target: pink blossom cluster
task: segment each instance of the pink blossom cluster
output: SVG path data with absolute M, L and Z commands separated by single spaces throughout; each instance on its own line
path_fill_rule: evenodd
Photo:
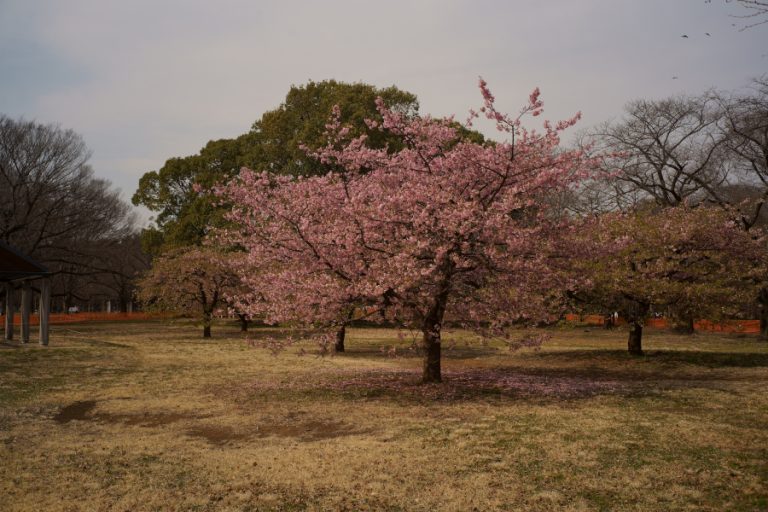
M 520 321 L 547 318 L 557 297 L 553 291 L 567 288 L 576 278 L 563 270 L 576 249 L 562 240 L 569 221 L 561 216 L 551 198 L 597 171 L 597 163 L 578 151 L 565 151 L 560 146 L 560 133 L 578 120 L 578 116 L 556 124 L 545 122 L 541 132 L 525 130 L 520 121 L 524 115 L 538 116 L 543 108 L 538 89 L 531 94 L 527 105 L 514 117 L 498 112 L 486 83 L 481 80 L 480 87 L 484 102 L 481 112 L 508 136 L 506 141 L 478 143 L 464 138 L 454 118 L 413 117 L 389 110 L 380 98 L 377 103 L 381 120 L 369 120 L 368 125 L 400 138 L 402 148 L 369 148 L 365 136 L 350 138 L 335 109 L 327 126 L 327 145 L 311 153 L 333 171 L 322 177 L 296 178 L 243 169 L 237 179 L 216 192 L 233 206 L 229 219 L 234 227 L 220 234 L 219 240 L 246 250 L 239 275 L 250 291 L 232 298 L 239 309 L 269 321 L 334 326 L 365 313 L 423 331 L 425 347 L 438 343 L 445 315 L 493 328 Z

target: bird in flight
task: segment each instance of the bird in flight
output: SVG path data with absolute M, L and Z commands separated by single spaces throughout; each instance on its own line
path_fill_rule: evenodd
M 690 37 L 685 34 L 684 34 L 680 37 L 684 38 L 688 38 Z

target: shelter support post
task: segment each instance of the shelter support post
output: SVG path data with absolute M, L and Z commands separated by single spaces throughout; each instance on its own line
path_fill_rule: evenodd
M 41 283 L 41 291 L 39 317 L 39 344 L 47 347 L 49 338 L 49 316 L 50 310 L 51 288 L 50 278 L 45 277 Z
M 32 289 L 29 280 L 25 280 L 22 284 L 21 297 L 21 343 L 29 343 L 30 339 L 30 313 L 32 302 Z
M 11 283 L 7 282 L 5 285 L 5 313 L 4 336 L 5 341 L 11 341 L 13 338 L 13 328 L 14 306 L 14 290 Z

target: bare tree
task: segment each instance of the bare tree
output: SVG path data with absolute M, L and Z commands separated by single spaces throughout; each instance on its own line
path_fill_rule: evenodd
M 130 206 L 121 200 L 118 191 L 112 188 L 110 182 L 95 177 L 92 169 L 87 164 L 90 154 L 81 137 L 72 131 L 53 125 L 43 125 L 33 122 L 0 116 L 0 239 L 30 254 L 61 272 L 75 272 L 83 270 L 83 263 L 92 258 L 91 249 L 108 242 L 122 239 L 134 229 L 134 220 Z
M 764 0 L 735 0 L 736 4 L 743 8 L 747 13 L 739 15 L 734 15 L 734 17 L 746 20 L 746 24 L 739 30 L 744 30 L 768 23 L 768 1 Z M 734 0 L 725 0 L 729 3 Z
M 88 299 L 99 297 L 110 300 L 115 300 L 117 309 L 124 312 L 131 311 L 136 297 L 136 284 L 138 280 L 150 267 L 150 257 L 142 250 L 140 237 L 140 233 L 136 232 L 113 243 L 102 246 L 98 260 L 93 262 L 92 267 L 97 273 L 82 278 Z
M 731 168 L 733 185 L 729 188 L 710 190 L 711 199 L 722 205 L 737 206 L 740 213 L 740 220 L 745 229 L 750 229 L 762 220 L 765 212 L 765 204 L 768 199 L 768 75 L 754 80 L 750 93 L 744 94 L 733 94 L 717 93 L 713 95 L 721 110 L 720 131 L 719 136 L 723 143 Z
M 614 202 L 620 207 L 651 200 L 661 206 L 675 206 L 685 202 L 694 202 L 703 199 L 710 189 L 714 190 L 727 183 L 729 175 L 722 148 L 723 141 L 718 136 L 718 124 L 720 113 L 717 102 L 708 96 L 696 97 L 681 96 L 657 101 L 639 100 L 627 105 L 624 117 L 618 121 L 605 123 L 592 131 L 589 138 L 594 150 L 604 155 L 607 170 L 615 174 L 607 191 L 603 185 L 603 195 L 609 191 L 614 195 Z

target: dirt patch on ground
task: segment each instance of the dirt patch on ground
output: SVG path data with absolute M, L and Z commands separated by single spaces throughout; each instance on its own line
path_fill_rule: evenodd
M 77 401 L 62 408 L 53 418 L 54 421 L 60 424 L 65 424 L 75 420 L 90 420 L 89 414 L 95 407 L 98 401 L 91 400 L 86 401 Z
M 256 431 L 257 437 L 267 437 L 271 436 L 297 438 L 304 441 L 312 441 L 340 437 L 350 435 L 357 433 L 352 427 L 341 422 L 306 421 L 301 423 L 289 424 L 259 425 Z
M 118 423 L 131 426 L 156 427 L 170 424 L 187 419 L 197 419 L 203 417 L 181 413 L 151 413 L 145 412 L 137 414 L 118 414 L 100 413 L 93 415 L 92 419 L 98 421 L 115 424 Z
M 187 430 L 186 434 L 190 436 L 203 438 L 211 444 L 218 446 L 222 446 L 234 441 L 244 440 L 251 437 L 249 433 L 236 431 L 230 427 L 203 425 Z
M 102 412 L 92 412 L 98 402 L 94 400 L 78 401 L 64 407 L 53 417 L 54 421 L 60 424 L 65 424 L 74 420 L 147 427 L 158 427 L 189 419 L 201 419 L 207 417 L 203 415 L 194 415 L 177 412 L 146 412 L 117 414 Z
M 277 437 L 292 438 L 307 442 L 328 439 L 361 433 L 343 422 L 329 421 L 300 421 L 297 422 L 255 425 L 243 430 L 237 430 L 229 426 L 206 425 L 198 425 L 186 431 L 187 435 L 202 438 L 214 445 L 221 446 L 237 441 L 255 438 Z M 58 424 L 65 424 L 74 420 L 145 427 L 158 427 L 186 420 L 208 419 L 209 415 L 196 415 L 178 412 L 149 412 L 116 414 L 103 412 L 93 412 L 98 402 L 94 400 L 74 402 L 62 408 L 53 418 Z
M 245 430 L 238 430 L 225 426 L 198 426 L 187 431 L 188 435 L 205 439 L 210 443 L 219 446 L 225 445 L 231 442 L 256 438 L 276 437 L 291 438 L 306 442 L 335 438 L 361 433 L 350 426 L 341 422 L 308 421 L 294 424 L 264 424 L 256 425 Z

